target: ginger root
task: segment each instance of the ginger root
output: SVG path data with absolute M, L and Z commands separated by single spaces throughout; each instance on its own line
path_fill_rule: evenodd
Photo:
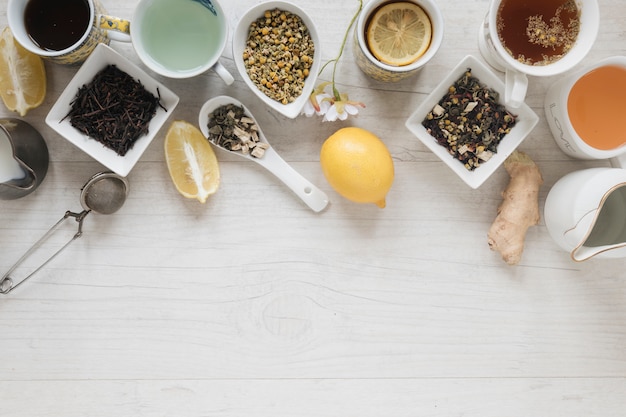
M 527 229 L 531 226 L 538 224 L 540 218 L 538 202 L 538 192 L 543 180 L 539 168 L 528 155 L 520 151 L 515 151 L 504 161 L 504 166 L 510 176 L 510 182 L 502 194 L 503 200 L 498 209 L 496 218 L 490 228 L 488 234 L 488 243 L 491 250 L 498 251 L 506 263 L 510 265 L 516 265 L 521 259 Z

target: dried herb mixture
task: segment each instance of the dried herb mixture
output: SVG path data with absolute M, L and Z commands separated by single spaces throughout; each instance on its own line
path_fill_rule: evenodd
M 137 139 L 148 132 L 149 123 L 156 113 L 158 107 L 165 109 L 160 102 L 160 96 L 156 97 L 146 90 L 142 84 L 114 65 L 109 65 L 96 74 L 91 82 L 80 87 L 76 96 L 72 102 L 70 111 L 63 120 L 69 116 L 71 125 L 83 133 L 98 141 L 108 148 L 114 150 L 118 155 L 123 156 L 132 148 Z
M 499 95 L 496 91 L 481 84 L 479 80 L 473 76 L 469 67 L 464 74 L 450 87 L 448 91 L 427 115 L 422 124 L 433 137 L 469 170 L 474 170 L 492 157 L 501 141 L 516 123 L 516 116 L 509 112 L 504 105 L 499 103 Z
M 209 135 L 208 140 L 220 147 L 232 151 L 237 151 L 245 154 L 249 154 L 253 157 L 258 158 L 262 158 L 269 144 L 261 141 L 259 135 L 259 130 L 257 125 L 252 118 L 247 115 L 243 107 L 232 104 L 226 104 L 215 109 L 209 116 L 208 129 Z
M 300 17 L 290 12 L 277 9 L 265 11 L 264 15 L 253 22 L 250 26 L 245 48 L 243 52 L 243 58 L 246 71 L 251 80 L 265 95 L 274 100 L 286 105 L 296 100 L 302 93 L 306 79 L 309 75 L 313 62 L 315 46 L 308 29 Z

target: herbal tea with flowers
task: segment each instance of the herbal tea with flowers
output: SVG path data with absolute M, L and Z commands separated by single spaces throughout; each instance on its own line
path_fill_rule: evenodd
M 359 0 L 359 6 L 356 12 L 352 18 L 344 35 L 338 55 L 334 58 L 326 62 L 320 69 L 319 74 L 321 75 L 328 65 L 333 64 L 331 81 L 323 82 L 316 86 L 301 112 L 308 117 L 315 115 L 324 116 L 323 121 L 327 121 L 346 120 L 349 115 L 358 115 L 359 107 L 366 108 L 364 103 L 350 100 L 347 93 L 342 93 L 336 88 L 335 77 L 337 64 L 342 56 L 350 31 L 354 25 L 363 7 L 363 1 Z M 330 93 L 325 90 L 330 86 Z

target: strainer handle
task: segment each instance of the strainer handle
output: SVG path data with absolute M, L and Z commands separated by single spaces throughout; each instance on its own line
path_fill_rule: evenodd
M 32 245 L 12 267 L 4 275 L 0 281 L 0 294 L 8 294 L 35 274 L 53 259 L 71 243 L 82 235 L 82 224 L 85 217 L 89 212 L 89 210 L 85 210 L 80 213 L 76 213 L 69 211 L 36 242 Z M 78 223 L 78 229 L 71 239 L 33 271 L 19 282 L 14 282 L 10 275 L 31 255 L 70 217 L 74 218 Z

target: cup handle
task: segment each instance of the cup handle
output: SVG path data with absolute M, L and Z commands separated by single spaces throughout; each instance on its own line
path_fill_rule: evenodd
M 621 154 L 609 159 L 609 164 L 610 162 L 611 167 L 618 168 L 626 169 L 626 153 Z
M 130 21 L 120 18 L 112 16 L 106 15 L 99 15 L 99 27 L 102 29 L 107 31 L 108 38 L 114 40 L 124 42 L 131 42 L 130 31 Z
M 233 84 L 234 80 L 233 76 L 230 73 L 220 62 L 216 62 L 214 66 L 212 68 L 222 79 L 226 84 L 226 85 L 230 85 Z
M 528 86 L 528 79 L 526 75 L 520 72 L 509 69 L 506 69 L 505 74 L 505 104 L 510 107 L 515 109 L 520 107 L 523 103 L 525 98 Z

